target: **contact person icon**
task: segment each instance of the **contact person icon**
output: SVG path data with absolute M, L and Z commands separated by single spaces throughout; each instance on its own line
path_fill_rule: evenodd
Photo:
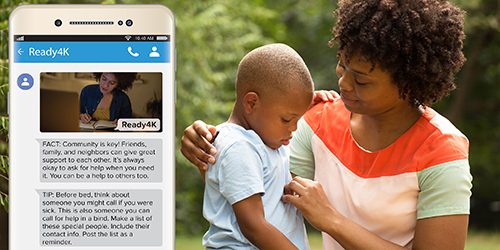
M 19 76 L 17 80 L 18 87 L 23 90 L 29 90 L 34 85 L 34 81 L 33 77 L 29 74 L 27 73 L 26 73 L 19 75 Z
M 160 57 L 160 55 L 157 51 L 157 47 L 155 46 L 154 46 L 152 47 L 152 51 L 149 55 L 149 57 Z

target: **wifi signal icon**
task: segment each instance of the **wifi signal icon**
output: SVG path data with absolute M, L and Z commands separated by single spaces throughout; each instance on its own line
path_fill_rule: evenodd
M 128 42 L 129 40 L 131 37 L 132 36 L 128 35 L 124 37 L 127 39 Z

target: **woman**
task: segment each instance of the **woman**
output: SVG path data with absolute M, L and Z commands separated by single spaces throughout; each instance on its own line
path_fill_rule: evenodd
M 333 32 L 335 36 L 329 44 L 339 43 L 337 70 L 341 97 L 331 102 L 318 104 L 309 110 L 300 122 L 290 146 L 290 171 L 299 176 L 285 186 L 283 201 L 295 205 L 312 225 L 323 232 L 323 249 L 463 249 L 467 234 L 471 180 L 468 161 L 468 139 L 446 119 L 429 107 L 454 89 L 453 76 L 466 61 L 461 51 L 463 37 L 463 11 L 446 1 L 430 0 L 399 1 L 395 0 L 339 0 L 339 7 L 335 14 L 338 18 Z M 215 131 L 201 122 L 196 122 L 185 130 L 181 150 L 186 157 L 200 168 L 206 168 L 204 162 L 213 162 L 213 158 L 204 152 L 216 153 L 208 142 Z M 304 178 L 314 178 L 314 182 Z
M 136 78 L 137 73 L 106 73 L 94 73 L 94 79 L 100 84 L 88 85 L 82 89 L 80 97 L 80 121 L 83 123 L 88 123 L 92 120 L 106 120 L 115 122 L 120 118 L 128 118 L 132 117 L 132 112 L 131 103 L 127 94 L 122 92 L 132 87 L 132 83 Z

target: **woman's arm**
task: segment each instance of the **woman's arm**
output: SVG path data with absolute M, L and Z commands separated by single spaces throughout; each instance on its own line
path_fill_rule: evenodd
M 466 240 L 469 216 L 466 213 L 461 215 L 453 215 L 441 216 L 417 220 L 416 228 L 413 246 L 413 249 L 464 249 Z
M 132 118 L 132 107 L 130 99 L 127 94 L 120 90 L 114 90 L 113 95 L 113 99 L 110 105 L 110 121 L 114 122 L 121 118 Z
M 89 97 L 88 96 L 88 88 L 86 87 L 84 87 L 81 92 L 80 95 L 80 116 L 79 114 L 80 120 L 81 122 L 87 124 L 91 121 L 92 118 L 88 112 L 88 108 L 86 105 L 87 102 Z
M 207 163 L 215 163 L 215 159 L 213 156 L 217 152 L 214 146 L 211 143 L 216 132 L 215 126 L 205 124 L 202 120 L 198 120 L 184 130 L 184 134 L 181 140 L 181 151 L 185 158 L 198 167 L 201 172 L 208 169 Z M 327 102 L 332 101 L 340 96 L 337 92 L 333 91 L 320 90 L 314 92 L 314 97 L 311 104 L 311 107 L 321 102 Z
M 338 212 L 329 201 L 320 183 L 297 177 L 295 177 L 292 181 L 285 186 L 285 194 L 283 197 L 283 202 L 288 202 L 297 207 L 304 217 L 316 228 L 328 234 L 346 249 L 407 249 L 403 247 L 383 239 L 345 217 Z M 452 215 L 448 216 L 441 216 L 417 220 L 413 249 L 464 249 L 467 231 L 468 221 L 468 215 Z
M 121 118 L 131 118 L 132 116 L 132 107 L 131 102 L 128 96 L 124 93 L 123 101 L 123 105 L 121 110 L 120 111 L 120 116 L 116 118 L 118 119 Z
M 217 129 L 213 126 L 205 124 L 203 121 L 198 120 L 184 130 L 184 134 L 181 140 L 181 151 L 185 158 L 195 165 L 199 168 L 200 172 L 204 171 L 208 169 L 207 163 L 215 163 L 215 158 L 211 155 L 215 155 L 217 152 L 214 146 L 210 143 L 215 135 Z
M 291 241 L 276 228 L 265 219 L 264 210 L 260 194 L 255 194 L 234 204 L 233 207 L 240 229 L 244 236 L 253 244 L 260 249 L 298 249 Z

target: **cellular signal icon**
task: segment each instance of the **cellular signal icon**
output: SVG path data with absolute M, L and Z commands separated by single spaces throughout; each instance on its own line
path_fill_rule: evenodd
M 16 41 L 24 41 L 24 36 L 21 36 L 17 38 Z
M 130 35 L 126 35 L 125 37 L 127 40 L 128 42 L 131 37 Z

